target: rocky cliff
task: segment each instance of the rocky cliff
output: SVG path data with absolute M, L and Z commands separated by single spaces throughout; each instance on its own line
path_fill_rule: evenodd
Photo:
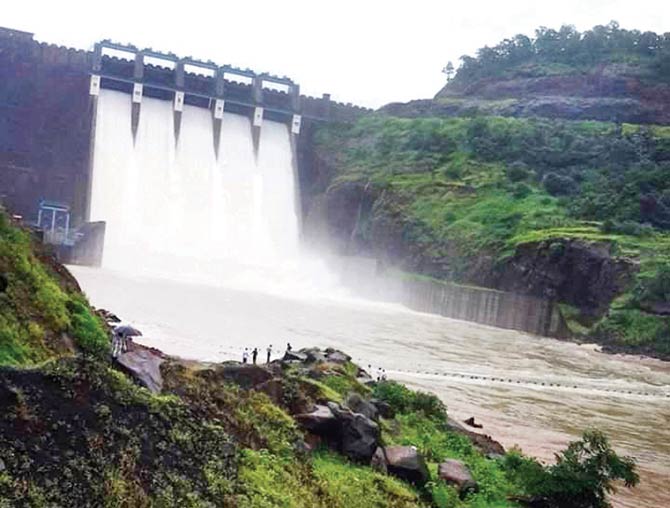
M 670 35 L 622 29 L 615 21 L 580 33 L 573 26 L 563 26 L 558 31 L 541 26 L 531 38 L 521 34 L 502 41 L 495 46 L 481 48 L 474 57 L 464 55 L 458 70 L 431 103 L 409 104 L 406 108 L 395 106 L 392 112 L 409 114 L 418 107 L 429 108 L 435 114 L 483 114 L 509 116 L 540 117 L 668 125 L 670 120 Z
M 644 78 L 644 70 L 637 66 L 622 64 L 604 64 L 573 74 L 535 77 L 522 74 L 508 77 L 483 78 L 466 85 L 448 84 L 431 100 L 410 102 L 406 104 L 392 104 L 382 109 L 390 114 L 410 117 L 424 114 L 457 116 L 482 114 L 502 116 L 559 118 L 573 120 L 587 120 L 666 125 L 670 124 L 670 84 L 650 82 Z

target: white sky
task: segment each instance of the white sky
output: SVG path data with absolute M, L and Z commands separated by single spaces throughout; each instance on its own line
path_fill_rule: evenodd
M 375 107 L 394 101 L 402 101 L 433 96 L 445 82 L 441 69 L 449 59 L 457 64 L 459 57 L 518 33 L 533 34 L 534 29 L 541 25 L 557 28 L 563 23 L 572 24 L 581 30 L 616 19 L 623 28 L 670 32 L 670 0 L 466 0 L 457 2 L 444 0 L 341 0 L 337 1 L 301 0 L 191 0 L 186 2 L 141 0 L 76 1 L 72 0 L 11 0 L 4 3 L 0 25 L 32 32 L 38 40 L 89 49 L 95 41 L 105 38 L 187 56 L 289 76 L 301 85 L 303 93 L 318 95 L 328 91 L 337 100 Z

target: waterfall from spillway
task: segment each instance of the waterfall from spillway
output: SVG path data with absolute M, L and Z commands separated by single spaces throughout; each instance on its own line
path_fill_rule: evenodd
M 222 121 L 218 161 L 214 151 L 212 118 L 210 110 L 191 106 L 184 106 L 179 139 L 175 144 L 172 103 L 156 99 L 143 98 L 137 136 L 134 144 L 131 129 L 131 101 L 128 94 L 103 89 L 98 99 L 91 206 L 91 220 L 107 221 L 103 266 L 113 269 L 244 287 L 268 286 L 288 281 L 305 286 L 321 285 L 326 278 L 331 285 L 332 278 L 321 264 L 300 256 L 296 190 L 290 134 L 286 125 L 265 120 L 261 129 L 258 155 L 254 155 L 250 122 L 245 116 L 225 113 Z

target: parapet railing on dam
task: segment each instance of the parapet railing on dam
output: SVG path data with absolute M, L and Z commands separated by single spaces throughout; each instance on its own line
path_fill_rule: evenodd
M 133 133 L 137 128 L 139 106 L 144 96 L 173 101 L 175 114 L 179 115 L 187 104 L 211 109 L 217 130 L 216 120 L 222 120 L 224 111 L 251 116 L 254 127 L 260 127 L 264 119 L 288 123 L 293 134 L 300 134 L 303 120 L 322 121 L 350 121 L 369 110 L 351 105 L 332 102 L 328 93 L 318 99 L 300 95 L 300 86 L 291 79 L 227 65 L 218 65 L 211 61 L 204 61 L 188 57 L 178 57 L 173 53 L 158 52 L 150 48 L 140 50 L 136 46 L 104 40 L 95 44 L 91 57 L 91 70 L 90 95 L 97 96 L 101 88 L 116 90 L 131 94 L 134 106 Z M 179 136 L 180 118 L 175 116 L 176 136 Z M 118 54 L 127 56 L 122 59 Z

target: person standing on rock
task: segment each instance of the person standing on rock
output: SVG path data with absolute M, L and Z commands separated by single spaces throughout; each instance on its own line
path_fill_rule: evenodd
M 112 354 L 113 358 L 116 358 L 123 352 L 125 344 L 124 345 L 125 340 L 123 334 L 116 330 L 114 330 L 112 338 Z
M 286 350 L 287 352 L 291 352 L 292 350 L 292 346 L 290 342 L 287 342 L 287 346 Z
M 271 359 L 272 349 L 272 345 L 270 344 L 267 349 L 267 363 L 269 364 Z
M 252 352 L 252 361 L 255 366 L 257 362 L 258 350 L 255 346 Z
M 248 348 L 245 348 L 243 352 L 242 359 L 242 363 L 245 364 L 248 362 L 249 355 Z

